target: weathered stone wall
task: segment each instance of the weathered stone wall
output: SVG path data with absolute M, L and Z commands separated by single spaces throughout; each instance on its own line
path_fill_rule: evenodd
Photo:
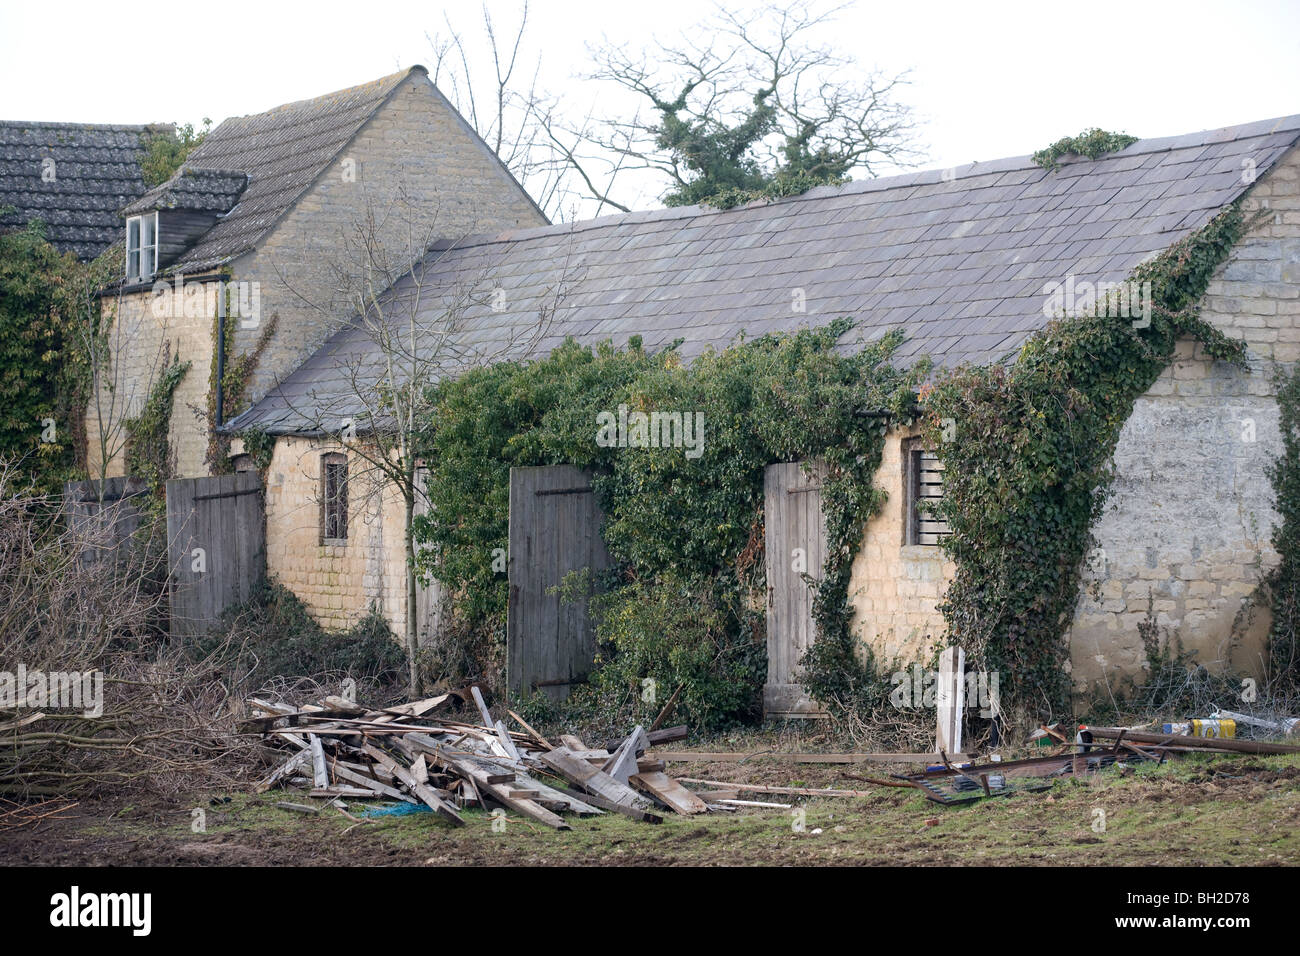
M 210 283 L 193 283 L 194 297 L 187 302 L 170 291 L 158 297 L 151 290 L 102 298 L 100 310 L 107 328 L 106 353 L 110 361 L 87 407 L 88 474 L 99 477 L 103 460 L 108 458 L 107 476 L 121 476 L 124 472 L 125 420 L 139 415 L 167 360 L 192 363 L 175 392 L 168 437 L 180 476 L 208 474 L 204 461 L 207 449 L 207 397 L 212 358 L 212 326 L 216 303 Z
M 341 629 L 351 626 L 374 604 L 384 615 L 399 638 L 404 633 L 406 596 L 402 502 L 393 485 L 380 486 L 369 476 L 372 470 L 355 452 L 349 452 L 348 533 L 346 544 L 321 544 L 320 463 L 326 453 L 348 451 L 337 443 L 285 438 L 278 441 L 266 477 L 266 534 L 268 573 L 298 596 L 322 625 Z
M 341 289 L 360 282 L 364 261 L 357 244 L 372 217 L 379 224 L 373 230 L 386 250 L 394 278 L 404 272 L 413 252 L 421 252 L 425 238 L 457 238 L 479 232 L 543 224 L 545 217 L 434 87 L 426 75 L 415 73 L 405 80 L 341 155 L 300 199 L 259 247 L 230 264 L 231 282 L 258 283 L 260 313 L 255 324 L 247 316 L 236 321 L 234 354 L 247 353 L 257 345 L 272 315 L 276 327 L 243 396 L 249 406 L 318 347 L 334 327 L 356 311 Z M 119 364 L 107 377 L 117 377 L 116 401 L 106 389 L 101 397 L 109 432 L 119 433 L 124 404 L 138 411 L 153 379 L 148 374 L 168 341 L 174 354 L 194 363 L 177 392 L 172 428 L 179 477 L 206 475 L 208 385 L 212 359 L 212 318 L 216 302 L 203 318 L 152 315 L 153 297 L 149 291 L 124 296 L 120 309 L 123 320 Z M 99 425 L 94 401 L 86 422 L 94 446 Z M 110 454 L 110 475 L 122 473 L 121 454 Z M 92 447 L 92 474 L 101 460 L 98 448 Z M 370 280 L 386 286 L 384 275 L 372 274 Z M 111 315 L 115 300 L 105 300 L 105 312 Z M 422 241 L 419 249 L 412 250 L 411 235 Z
M 1127 678 L 1139 676 L 1146 660 L 1137 626 L 1151 613 L 1166 640 L 1174 637 L 1207 665 L 1258 674 L 1270 615 L 1259 605 L 1258 584 L 1277 559 L 1268 541 L 1276 518 L 1266 467 L 1281 450 L 1272 371 L 1300 360 L 1300 150 L 1294 150 L 1254 185 L 1244 205 L 1248 214 L 1267 206 L 1273 213 L 1240 242 L 1211 283 L 1203 303 L 1203 317 L 1249 346 L 1249 369 L 1209 361 L 1191 341 L 1179 342 L 1174 362 L 1138 402 L 1119 439 L 1115 455 L 1116 479 L 1106 510 L 1095 531 L 1098 548 L 1087 557 L 1084 589 L 1069 633 L 1072 679 L 1081 698 L 1121 687 Z M 890 495 L 883 511 L 865 527 L 863 547 L 854 563 L 850 595 L 859 638 L 885 660 L 925 660 L 943 640 L 944 624 L 936 609 L 954 569 L 938 548 L 904 545 L 902 448 L 910 433 L 891 430 L 877 484 Z
M 876 484 L 889 495 L 881 512 L 865 526 L 863 545 L 853 563 L 849 594 L 855 614 L 854 625 L 858 639 L 873 650 L 881 663 L 926 661 L 946 633 L 943 619 L 936 608 L 952 575 L 953 565 L 938 546 L 905 545 L 905 493 L 904 446 L 916 433 L 915 429 L 893 429 L 888 433 Z
M 1115 457 L 1117 476 L 1111 499 L 1096 530 L 1099 550 L 1090 555 L 1085 574 L 1087 582 L 1071 631 L 1071 667 L 1077 692 L 1085 696 L 1113 687 L 1124 676 L 1138 673 L 1146 661 L 1137 625 L 1152 614 L 1165 640 L 1174 638 L 1207 666 L 1259 674 L 1270 615 L 1256 593 L 1262 576 L 1277 563 L 1269 538 L 1276 518 L 1266 467 L 1281 450 L 1273 372 L 1276 365 L 1290 366 L 1300 358 L 1300 150 L 1293 150 L 1255 185 L 1243 206 L 1248 214 L 1267 207 L 1273 213 L 1238 244 L 1207 290 L 1202 317 L 1248 345 L 1249 369 L 1209 361 L 1191 341 L 1180 342 L 1175 362 L 1137 403 L 1121 434 Z
M 364 275 L 371 258 L 360 252 L 361 237 L 373 234 L 383 248 L 393 279 L 405 272 L 409 262 L 423 252 L 425 241 L 545 224 L 545 220 L 528 197 L 422 73 L 408 77 L 258 248 L 234 262 L 234 278 L 260 284 L 262 322 L 276 315 L 276 329 L 244 396 L 251 405 L 313 352 L 336 327 L 358 311 L 354 292 L 368 282 L 388 285 L 381 274 Z M 261 328 L 241 329 L 237 334 L 237 351 L 245 352 L 255 347 Z

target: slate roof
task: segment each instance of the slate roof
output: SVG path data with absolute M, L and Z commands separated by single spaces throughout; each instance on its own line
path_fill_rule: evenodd
M 319 97 L 287 104 L 260 114 L 227 119 L 210 131 L 201 144 L 191 153 L 173 181 L 201 170 L 210 174 L 241 172 L 247 176 L 247 184 L 233 209 L 179 258 L 170 271 L 195 272 L 218 266 L 253 248 L 277 223 L 406 77 L 414 73 L 428 73 L 421 65 L 373 81 Z
M 173 177 L 126 206 L 122 211 L 127 216 L 159 209 L 176 209 L 226 213 L 234 206 L 247 184 L 248 178 L 244 171 L 182 167 Z
M 83 260 L 93 259 L 123 236 L 119 209 L 148 190 L 138 165 L 145 152 L 144 143 L 149 134 L 172 131 L 168 125 L 98 125 L 67 123 L 0 121 L 0 207 L 11 206 L 17 211 L 0 218 L 0 227 L 20 226 L 37 217 L 46 224 L 46 236 L 60 252 L 72 251 Z M 54 181 L 42 180 L 44 159 L 54 159 Z
M 942 366 L 1003 361 L 1044 323 L 1044 284 L 1074 275 L 1077 281 L 1122 281 L 1136 265 L 1201 226 L 1246 191 L 1244 160 L 1261 176 L 1300 136 L 1300 115 L 1175 137 L 1143 140 L 1098 160 L 1072 159 L 1050 173 L 1023 157 L 820 188 L 785 200 L 727 211 L 690 207 L 642 212 L 464 240 L 425 259 L 421 314 L 427 332 L 417 347 L 428 355 L 449 305 L 459 318 L 453 347 L 464 356 L 542 356 L 569 335 L 586 344 L 608 339 L 621 346 L 635 333 L 653 350 L 682 337 L 684 358 L 727 345 L 743 332 L 750 337 L 851 316 L 859 323 L 840 344 L 846 348 L 900 326 L 908 337 L 898 356 L 905 363 L 927 354 Z M 315 431 L 325 408 L 331 420 L 359 412 L 348 381 L 380 382 L 382 362 L 372 338 L 355 325 L 337 333 L 255 406 L 229 423 L 230 430 L 256 425 L 274 433 Z M 541 305 L 562 285 L 567 291 L 544 336 L 529 335 Z M 805 296 L 806 313 L 791 309 L 797 289 Z M 410 295 L 409 275 L 390 294 Z M 499 287 L 505 295 L 493 303 L 489 291 Z

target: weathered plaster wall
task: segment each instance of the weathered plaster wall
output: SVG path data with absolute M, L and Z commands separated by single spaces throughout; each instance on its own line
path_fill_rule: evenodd
M 1265 207 L 1273 212 L 1238 245 L 1206 291 L 1202 317 L 1248 344 L 1248 370 L 1210 361 L 1189 341 L 1180 343 L 1175 362 L 1137 403 L 1121 434 L 1116 453 L 1117 478 L 1112 497 L 1096 531 L 1100 551 L 1091 555 L 1085 575 L 1089 585 L 1080 601 L 1070 635 L 1072 675 L 1079 694 L 1098 693 L 1145 664 L 1137 626 L 1151 611 L 1163 632 L 1197 653 L 1201 664 L 1258 674 L 1270 615 L 1254 596 L 1262 575 L 1277 562 L 1269 541 L 1276 517 L 1266 467 L 1280 451 L 1277 404 L 1271 377 L 1276 364 L 1290 365 L 1300 359 L 1300 150 L 1293 150 L 1252 188 L 1244 207 L 1248 214 Z

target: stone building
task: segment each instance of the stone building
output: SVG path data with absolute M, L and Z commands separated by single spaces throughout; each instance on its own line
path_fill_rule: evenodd
M 1143 140 L 1095 160 L 1073 157 L 1051 172 L 1022 157 L 816 189 L 785 200 L 730 210 L 676 208 L 480 235 L 459 240 L 427 260 L 426 286 L 443 289 L 485 286 L 501 291 L 500 302 L 467 304 L 461 337 L 515 357 L 543 354 L 566 338 L 623 345 L 635 334 L 652 350 L 681 338 L 684 358 L 750 336 L 853 316 L 843 347 L 900 326 L 907 336 L 899 357 L 906 363 L 928 354 L 939 366 L 1012 361 L 1021 345 L 1048 322 L 1049 288 L 1123 281 L 1135 267 L 1199 228 L 1234 201 L 1273 213 L 1253 228 L 1219 270 L 1203 302 L 1205 318 L 1249 346 L 1248 370 L 1212 362 L 1186 341 L 1173 364 L 1138 402 L 1115 452 L 1118 476 L 1070 633 L 1072 673 L 1079 693 L 1094 691 L 1137 671 L 1143 659 L 1137 624 L 1151 614 L 1205 662 L 1258 671 L 1268 608 L 1255 606 L 1260 576 L 1276 559 L 1267 541 L 1275 517 L 1265 467 L 1280 447 L 1271 371 L 1300 357 L 1300 116 L 1181 136 Z M 942 475 L 911 430 L 892 428 L 878 480 L 889 502 L 866 526 L 850 589 L 859 637 L 887 659 L 924 660 L 943 639 L 943 621 L 936 609 L 953 570 L 937 544 L 944 530 L 918 512 L 918 501 L 942 493 Z M 320 461 L 342 449 L 320 439 L 310 407 L 347 407 L 349 389 L 341 356 L 376 355 L 370 337 L 345 328 L 230 425 L 279 435 L 269 478 L 268 523 L 292 525 L 304 543 L 317 531 L 287 517 L 319 482 Z M 297 548 L 292 583 L 324 619 L 342 622 L 357 606 L 316 558 Z M 389 514 L 364 539 L 373 547 L 391 548 L 399 523 Z M 564 300 L 549 322 L 537 324 L 546 302 L 563 285 Z M 393 296 L 410 295 L 409 282 L 396 285 Z M 365 580 L 378 581 L 374 560 Z
M 170 438 L 177 476 L 208 475 L 214 407 L 210 403 L 214 364 L 254 355 L 241 399 L 254 402 L 309 355 L 355 310 L 355 287 L 369 278 L 360 274 L 356 249 L 371 240 L 383 248 L 394 277 L 426 252 L 427 240 L 546 222 L 545 216 L 418 66 L 365 84 L 249 116 L 227 119 L 211 131 L 172 178 L 124 207 L 128 275 L 102 298 L 113 362 L 88 410 L 91 474 L 122 472 L 122 420 L 138 412 L 167 362 L 191 363 L 175 392 Z M 227 347 L 218 355 L 217 312 L 228 312 Z
M 90 407 L 88 432 L 110 431 L 143 402 L 165 361 L 191 362 L 177 390 L 170 438 L 178 476 L 199 476 L 231 464 L 212 460 L 213 449 L 247 468 L 240 435 L 269 435 L 273 442 L 265 489 L 267 568 L 330 626 L 344 626 L 375 603 L 400 633 L 407 618 L 402 505 L 394 488 L 362 489 L 358 445 L 340 440 L 341 429 L 366 417 L 364 390 L 392 383 L 394 374 L 343 281 L 374 264 L 357 251 L 368 227 L 388 266 L 367 277 L 380 302 L 411 304 L 414 329 L 376 323 L 382 333 L 414 332 L 416 354 L 455 354 L 463 367 L 483 360 L 544 355 L 567 338 L 624 345 L 634 335 L 653 350 L 680 338 L 684 358 L 748 337 L 853 317 L 844 349 L 901 327 L 903 363 L 927 356 L 941 367 L 1006 362 L 1049 320 L 1049 288 L 1116 283 L 1240 199 L 1247 211 L 1268 210 L 1218 271 L 1202 304 L 1204 317 L 1248 346 L 1248 368 L 1228 367 L 1181 342 L 1175 362 L 1137 403 L 1116 450 L 1117 477 L 1070 633 L 1072 675 L 1081 694 L 1103 688 L 1142 666 L 1138 624 L 1151 616 L 1207 662 L 1257 671 L 1269 614 L 1258 603 L 1259 578 L 1277 561 L 1267 542 L 1275 518 L 1266 467 L 1280 447 L 1272 371 L 1300 359 L 1300 115 L 1135 144 L 1097 159 L 1068 158 L 1051 171 L 1020 157 L 860 182 L 735 209 L 672 208 L 553 226 L 418 67 L 348 90 L 220 124 L 170 181 L 126 205 L 129 276 L 103 300 L 121 345 L 106 397 Z M 850 593 L 859 638 L 886 659 L 925 659 L 944 638 L 938 604 L 953 570 L 937 543 L 945 531 L 917 506 L 942 494 L 942 472 L 910 428 L 893 426 L 878 479 L 888 503 L 864 528 Z M 228 422 L 213 416 L 214 365 L 244 357 L 247 372 Z M 433 620 L 433 595 L 422 591 L 415 614 L 425 630 Z M 119 449 L 105 456 L 109 475 L 122 471 Z

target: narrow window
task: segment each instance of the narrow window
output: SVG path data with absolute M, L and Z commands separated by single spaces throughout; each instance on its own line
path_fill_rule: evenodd
M 131 279 L 138 278 L 140 274 L 140 255 L 141 217 L 132 217 L 127 220 L 127 277 Z
M 348 483 L 347 459 L 344 454 L 330 453 L 322 456 L 321 463 L 321 543 L 342 542 L 347 538 Z
M 950 531 L 946 523 L 933 510 L 943 500 L 943 464 L 936 455 L 913 440 L 904 445 L 906 504 L 905 527 L 905 545 L 937 545 Z
M 127 278 L 142 281 L 150 278 L 156 272 L 158 257 L 158 214 L 155 212 L 147 215 L 131 217 L 127 219 Z

